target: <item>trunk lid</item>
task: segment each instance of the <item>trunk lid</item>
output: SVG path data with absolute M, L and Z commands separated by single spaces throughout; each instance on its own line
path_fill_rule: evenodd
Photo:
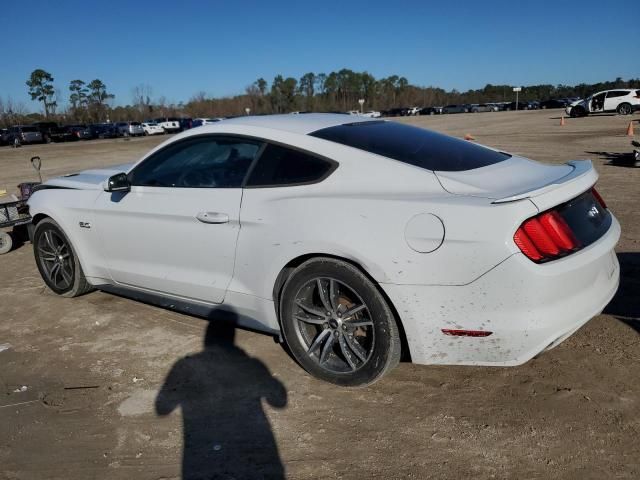
M 457 195 L 474 196 L 490 199 L 496 204 L 529 199 L 542 211 L 553 207 L 579 195 L 593 186 L 598 177 L 589 160 L 573 161 L 563 165 L 547 165 L 514 155 L 507 160 L 489 166 L 471 170 L 446 172 L 440 171 L 435 172 L 443 188 L 450 193 Z

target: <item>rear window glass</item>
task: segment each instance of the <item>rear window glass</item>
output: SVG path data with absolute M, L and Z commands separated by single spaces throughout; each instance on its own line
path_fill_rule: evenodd
M 325 178 L 336 167 L 335 163 L 295 150 L 277 145 L 269 144 L 262 153 L 250 175 L 246 185 L 250 187 L 283 186 L 318 182 Z
M 458 139 L 420 128 L 394 122 L 373 121 L 340 125 L 319 130 L 310 134 L 313 136 L 356 148 L 426 169 L 438 171 L 461 171 L 479 168 L 501 162 L 512 156 L 485 148 L 468 141 Z

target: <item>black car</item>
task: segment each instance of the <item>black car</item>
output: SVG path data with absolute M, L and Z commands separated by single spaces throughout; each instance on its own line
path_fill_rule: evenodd
M 92 124 L 88 126 L 88 128 L 91 138 L 95 139 L 114 138 L 118 138 L 118 133 L 115 125 L 107 123 L 101 124 Z
M 567 99 L 550 99 L 540 102 L 540 109 L 544 109 L 565 108 L 568 104 L 569 103 Z
M 444 107 L 443 106 L 442 113 L 444 114 L 459 113 L 465 113 L 469 112 L 469 107 L 468 105 L 460 104 L 451 104 L 453 105 L 448 105 Z
M 392 109 L 381 112 L 381 115 L 384 116 L 394 117 L 397 116 L 408 116 L 410 108 L 406 108 L 402 107 L 404 108 L 392 108 Z
M 441 114 L 442 112 L 442 107 L 423 107 L 425 108 L 421 108 L 418 112 L 418 115 L 430 115 Z
M 74 125 L 70 125 L 63 127 L 67 130 L 79 140 L 87 140 L 92 138 L 91 133 L 87 125 L 81 124 Z
M 529 105 L 528 102 L 520 101 L 518 102 L 517 103 L 517 110 L 525 110 L 529 109 Z M 513 102 L 509 103 L 505 106 L 505 110 L 516 110 L 516 102 Z
M 179 121 L 181 131 L 187 130 L 193 128 L 193 122 L 192 118 L 180 118 Z
M 36 128 L 41 133 L 43 142 L 47 143 L 77 140 L 77 138 L 64 128 L 60 127 L 57 123 L 53 122 L 42 121 L 33 123 L 32 126 Z
M 10 134 L 8 130 L 9 129 L 0 129 L 0 146 L 2 145 L 6 145 L 10 144 Z

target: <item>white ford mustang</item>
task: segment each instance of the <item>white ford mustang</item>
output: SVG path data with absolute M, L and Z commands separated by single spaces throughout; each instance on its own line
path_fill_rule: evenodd
M 34 224 L 33 243 L 37 265 L 46 284 L 57 294 L 73 297 L 97 288 L 212 319 L 231 317 L 240 325 L 269 332 L 283 340 L 302 367 L 321 379 L 348 386 L 371 384 L 396 365 L 402 354 L 418 364 L 517 365 L 558 344 L 604 308 L 617 290 L 620 270 L 614 251 L 621 227 L 593 188 L 598 176 L 589 161 L 574 161 L 554 167 L 404 124 L 341 115 L 307 114 L 236 118 L 184 132 L 155 148 L 135 164 L 69 175 L 47 181 L 28 201 Z

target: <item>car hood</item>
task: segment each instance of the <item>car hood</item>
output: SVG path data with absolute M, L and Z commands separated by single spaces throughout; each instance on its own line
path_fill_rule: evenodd
M 586 100 L 584 99 L 580 99 L 570 103 L 569 106 L 576 106 L 585 103 Z
M 518 156 L 513 156 L 507 160 L 488 166 L 471 170 L 450 172 L 440 171 L 435 172 L 443 188 L 451 194 L 473 196 L 491 199 L 497 201 L 504 201 L 525 198 L 535 195 L 535 191 L 545 190 L 560 184 L 576 170 L 576 165 L 588 164 L 590 169 L 590 162 L 572 162 L 562 165 L 548 165 Z
M 103 169 L 92 169 L 70 174 L 63 176 L 54 178 L 44 182 L 44 186 L 89 190 L 94 189 L 102 189 L 105 181 L 113 175 L 123 172 L 127 172 L 135 164 L 131 163 L 111 166 Z

